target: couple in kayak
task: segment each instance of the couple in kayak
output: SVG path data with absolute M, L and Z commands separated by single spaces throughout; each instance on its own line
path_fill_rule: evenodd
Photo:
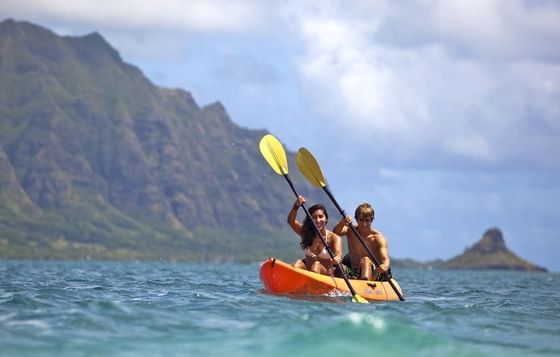
M 375 280 L 378 275 L 389 271 L 390 263 L 387 240 L 380 232 L 372 228 L 372 224 L 374 217 L 374 210 L 369 204 L 365 203 L 356 207 L 355 216 L 357 223 L 355 227 L 370 250 L 380 262 L 379 266 L 375 266 L 369 255 L 351 229 L 352 219 L 349 215 L 341 219 L 331 232 L 327 229 L 328 215 L 326 208 L 320 204 L 316 204 L 308 209 L 313 222 L 306 216 L 303 224 L 297 220 L 297 213 L 301 205 L 305 203 L 305 198 L 300 195 L 296 199 L 287 217 L 287 222 L 291 227 L 301 238 L 300 246 L 304 250 L 305 258 L 299 260 L 294 263 L 294 267 L 308 270 L 325 275 L 340 275 L 335 270 L 336 265 L 342 262 L 351 278 L 367 280 Z M 321 239 L 316 233 L 313 221 L 325 239 L 335 258 L 330 257 Z M 341 236 L 347 236 L 348 249 L 349 253 L 342 260 L 342 243 Z

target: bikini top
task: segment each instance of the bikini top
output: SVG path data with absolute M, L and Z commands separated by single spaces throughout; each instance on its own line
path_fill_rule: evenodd
M 311 251 L 309 247 L 306 247 L 304 251 L 306 256 L 309 257 L 313 257 L 311 258 L 317 257 L 320 259 L 330 259 L 330 256 L 326 248 L 323 248 L 320 253 L 316 255 L 313 253 Z

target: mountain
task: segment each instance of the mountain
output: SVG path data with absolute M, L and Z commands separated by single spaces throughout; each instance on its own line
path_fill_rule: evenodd
M 46 29 L 27 22 L 4 20 L 0 27 L 0 257 L 35 258 L 50 258 L 220 260 L 260 260 L 272 255 L 291 258 L 300 254 L 297 238 L 287 230 L 285 218 L 294 198 L 283 178 L 273 172 L 258 153 L 258 141 L 267 131 L 242 128 L 232 121 L 223 105 L 218 102 L 200 108 L 188 91 L 158 87 L 150 82 L 138 68 L 124 62 L 118 53 L 97 32 L 81 37 L 61 37 Z M 297 188 L 312 201 L 324 200 L 296 171 L 290 173 Z
M 501 231 L 497 228 L 491 228 L 484 233 L 482 238 L 471 247 L 467 248 L 463 253 L 448 260 L 443 260 L 439 259 L 426 262 L 421 262 L 410 259 L 391 259 L 392 265 L 396 267 L 429 269 L 433 268 L 444 269 L 488 270 L 502 270 L 533 271 L 546 272 L 547 269 L 526 261 L 518 256 L 507 248 Z
M 486 231 L 481 239 L 470 248 L 466 249 L 464 253 L 444 262 L 441 267 L 455 269 L 490 269 L 509 270 L 532 271 L 548 271 L 544 268 L 530 263 L 519 257 L 507 248 L 501 231 L 497 228 L 493 228 Z

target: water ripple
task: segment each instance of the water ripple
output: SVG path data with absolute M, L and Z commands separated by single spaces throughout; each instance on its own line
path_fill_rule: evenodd
M 557 274 L 500 273 L 492 272 L 429 271 L 404 270 L 395 272 L 405 290 L 406 302 L 352 304 L 347 294 L 332 294 L 321 297 L 286 296 L 265 293 L 258 279 L 258 265 L 219 265 L 154 263 L 78 262 L 32 262 L 0 261 L 0 355 L 152 355 L 174 355 L 283 356 L 362 354 L 366 351 L 382 351 L 386 355 L 455 355 L 459 356 L 496 355 L 560 355 L 559 331 L 560 297 Z

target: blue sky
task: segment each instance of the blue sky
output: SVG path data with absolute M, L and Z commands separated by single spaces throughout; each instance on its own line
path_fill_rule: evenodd
M 137 66 L 157 85 L 182 88 L 192 92 L 199 105 L 222 101 L 233 121 L 246 128 L 266 128 L 282 140 L 291 151 L 305 145 L 318 159 L 331 189 L 343 207 L 350 211 L 362 201 L 370 201 L 376 209 L 376 227 L 389 238 L 391 256 L 423 260 L 453 257 L 478 240 L 487 228 L 500 227 L 509 247 L 521 257 L 560 272 L 560 127 L 560 3 L 556 1 L 487 0 L 351 1 L 187 1 L 21 0 L 0 3 L 1 18 L 32 21 L 63 35 L 83 35 L 97 30 L 120 53 L 124 60 Z

